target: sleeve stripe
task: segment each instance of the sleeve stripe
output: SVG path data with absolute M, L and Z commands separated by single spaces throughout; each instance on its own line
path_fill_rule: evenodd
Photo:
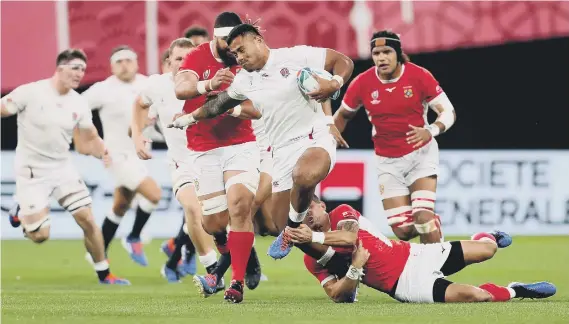
M 185 70 L 181 70 L 176 73 L 176 75 L 178 75 L 183 73 L 190 72 L 194 74 L 198 79 L 199 81 L 199 74 L 193 70 L 187 69 Z
M 341 107 L 342 107 L 347 110 L 353 112 L 354 112 L 358 111 L 361 106 L 356 107 L 355 109 L 353 108 L 352 108 L 345 103 L 345 101 L 342 101 Z
M 323 286 L 330 281 L 337 278 L 333 275 L 329 275 L 329 276 L 322 280 L 321 282 L 321 286 Z
M 435 97 L 430 99 L 430 100 L 426 102 L 428 103 L 432 103 L 436 100 L 442 99 L 443 94 L 444 95 L 446 96 L 445 92 L 444 91 L 442 92 Z

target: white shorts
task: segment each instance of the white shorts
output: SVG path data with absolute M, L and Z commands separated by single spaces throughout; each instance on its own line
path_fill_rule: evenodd
M 84 182 L 81 178 L 75 167 L 70 161 L 58 168 L 54 169 L 41 169 L 26 167 L 16 167 L 16 200 L 20 207 L 20 215 L 25 216 L 34 214 L 49 206 L 49 199 L 50 197 L 58 201 L 61 206 L 69 212 L 73 213 L 83 207 L 90 205 L 92 201 L 89 191 Z
M 272 175 L 273 169 L 273 163 L 272 152 L 268 150 L 271 148 L 267 147 L 261 148 L 260 146 L 260 172 L 265 173 L 269 175 Z
M 272 148 L 273 164 L 273 170 L 272 179 L 273 177 L 272 189 L 272 193 L 285 191 L 291 189 L 293 185 L 292 173 L 295 166 L 300 157 L 308 148 L 319 147 L 327 151 L 330 157 L 331 163 L 328 174 L 331 172 L 336 162 L 336 141 L 330 133 L 328 127 L 324 127 L 313 132 L 312 134 L 296 138 L 277 148 Z
M 434 175 L 438 175 L 439 155 L 438 143 L 433 138 L 428 144 L 404 156 L 397 158 L 393 158 L 376 156 L 378 177 L 378 181 L 380 188 L 380 193 L 383 199 L 401 196 L 407 196 L 410 194 L 409 187 L 418 179 Z
M 148 171 L 142 160 L 140 160 L 136 154 L 119 154 L 121 153 L 111 155 L 112 163 L 109 170 L 116 183 L 116 187 L 124 187 L 134 192 L 148 175 Z
M 259 175 L 260 161 L 259 150 L 255 142 L 248 142 L 246 143 L 223 147 L 204 152 L 194 152 L 195 157 L 194 162 L 194 168 L 198 173 L 198 180 L 195 185 L 198 196 L 202 196 L 221 191 L 225 191 L 225 186 L 223 174 L 226 171 L 243 171 L 248 172 L 257 177 L 257 185 Z
M 198 173 L 195 169 L 193 164 L 193 160 L 189 157 L 186 161 L 176 161 L 170 160 L 168 164 L 170 170 L 172 183 L 172 188 L 175 197 L 179 190 L 185 186 L 190 185 L 194 185 L 198 178 Z
M 433 303 L 433 287 L 436 279 L 445 277 L 441 270 L 448 258 L 452 247 L 451 242 L 443 242 L 445 243 L 422 244 L 411 243 L 411 248 L 409 258 L 399 278 L 395 292 L 394 298 L 402 302 L 423 303 Z

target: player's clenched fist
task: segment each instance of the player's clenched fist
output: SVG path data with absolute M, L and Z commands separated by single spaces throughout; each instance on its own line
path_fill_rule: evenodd
M 222 84 L 226 84 L 228 85 L 232 83 L 235 76 L 230 70 L 229 68 L 225 68 L 217 71 L 213 78 L 211 79 L 210 84 L 211 90 L 216 90 L 221 87 Z
M 358 245 L 353 253 L 352 262 L 352 266 L 359 269 L 363 268 L 369 258 L 370 254 L 368 250 L 362 246 L 362 241 L 360 240 Z

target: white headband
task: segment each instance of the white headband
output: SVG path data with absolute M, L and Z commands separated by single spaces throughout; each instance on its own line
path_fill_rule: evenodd
M 228 36 L 231 31 L 234 27 L 217 27 L 219 28 L 214 28 L 214 36 L 217 37 L 224 37 Z
M 111 63 L 115 63 L 120 60 L 127 59 L 136 60 L 137 58 L 137 54 L 131 50 L 129 49 L 124 49 L 118 51 L 112 55 L 110 59 Z

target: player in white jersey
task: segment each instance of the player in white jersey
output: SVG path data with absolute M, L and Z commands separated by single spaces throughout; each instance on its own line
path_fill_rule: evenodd
M 288 212 L 288 227 L 298 227 L 305 217 L 317 184 L 325 178 L 334 166 L 336 151 L 336 139 L 341 139 L 333 121 L 330 104 L 322 105 L 316 100 L 326 100 L 342 87 L 344 80 L 349 78 L 353 70 L 353 63 L 347 56 L 330 49 L 300 46 L 270 50 L 256 28 L 249 24 L 242 24 L 232 29 L 227 39 L 231 52 L 237 57 L 238 63 L 242 68 L 227 91 L 220 93 L 197 111 L 174 120 L 174 125 L 192 125 L 196 120 L 215 117 L 247 99 L 261 112 L 270 143 L 273 160 L 273 170 L 272 217 L 277 220 Z M 306 67 L 325 69 L 335 74 L 331 81 L 316 77 L 321 88 L 308 96 L 304 95 L 298 87 L 295 76 L 298 70 Z M 282 232 L 269 249 L 269 254 L 274 258 L 282 258 L 290 252 L 292 243 L 287 235 Z
M 128 134 L 132 113 L 132 107 L 137 94 L 143 89 L 147 77 L 138 73 L 137 55 L 132 49 L 126 46 L 120 46 L 113 50 L 110 59 L 113 75 L 101 82 L 96 83 L 82 94 L 88 100 L 90 109 L 98 109 L 102 123 L 105 142 L 113 161 L 108 168 L 116 183 L 112 210 L 107 214 L 102 226 L 106 250 L 113 239 L 120 222 L 130 206 L 136 194 L 143 196 L 139 199 L 134 223 L 131 233 L 122 241 L 123 245 L 135 262 L 143 266 L 147 266 L 147 260 L 143 250 L 140 234 L 150 215 L 157 206 L 161 197 L 161 190 L 157 183 L 150 177 L 144 164 L 137 156 L 134 145 Z
M 75 90 L 85 74 L 87 58 L 81 50 L 69 49 L 59 54 L 56 61 L 57 67 L 52 78 L 22 85 L 1 99 L 1 116 L 6 117 L 17 114 L 18 132 L 15 167 L 16 177 L 16 200 L 19 206 L 18 215 L 26 237 L 37 243 L 42 243 L 50 237 L 49 197 L 54 198 L 65 209 L 72 214 L 75 220 L 84 232 L 85 246 L 95 261 L 94 267 L 102 284 L 130 284 L 127 280 L 114 277 L 110 272 L 108 263 L 105 258 L 102 234 L 94 220 L 91 207 L 92 200 L 89 191 L 72 163 L 69 151 L 70 142 L 75 139 L 75 148 L 79 153 L 109 160 L 104 144 L 92 122 L 92 115 L 85 100 Z
M 174 193 L 183 208 L 187 225 L 183 226 L 193 241 L 201 262 L 206 268 L 211 267 L 216 268 L 216 253 L 213 249 L 211 237 L 205 232 L 202 226 L 202 216 L 201 205 L 197 197 L 194 184 L 198 175 L 193 166 L 192 156 L 187 146 L 186 135 L 184 131 L 165 127 L 173 118 L 177 114 L 181 112 L 184 104 L 184 100 L 178 100 L 175 95 L 173 74 L 177 71 L 184 57 L 195 47 L 188 38 L 180 38 L 173 41 L 169 49 L 171 72 L 151 76 L 135 101 L 132 124 L 132 136 L 139 159 L 145 160 L 153 158 L 146 144 L 149 140 L 142 134 L 147 115 L 156 116 L 162 127 L 168 148 L 168 154 Z M 172 255 L 162 270 L 163 274 L 169 282 L 178 282 L 181 276 L 195 273 L 195 263 L 186 258 L 184 263 L 189 265 L 182 267 L 178 267 L 177 262 L 181 253 L 181 246 L 185 243 L 183 235 L 178 235 L 174 247 L 163 246 L 162 248 L 165 253 Z M 224 284 L 220 282 L 222 289 Z

